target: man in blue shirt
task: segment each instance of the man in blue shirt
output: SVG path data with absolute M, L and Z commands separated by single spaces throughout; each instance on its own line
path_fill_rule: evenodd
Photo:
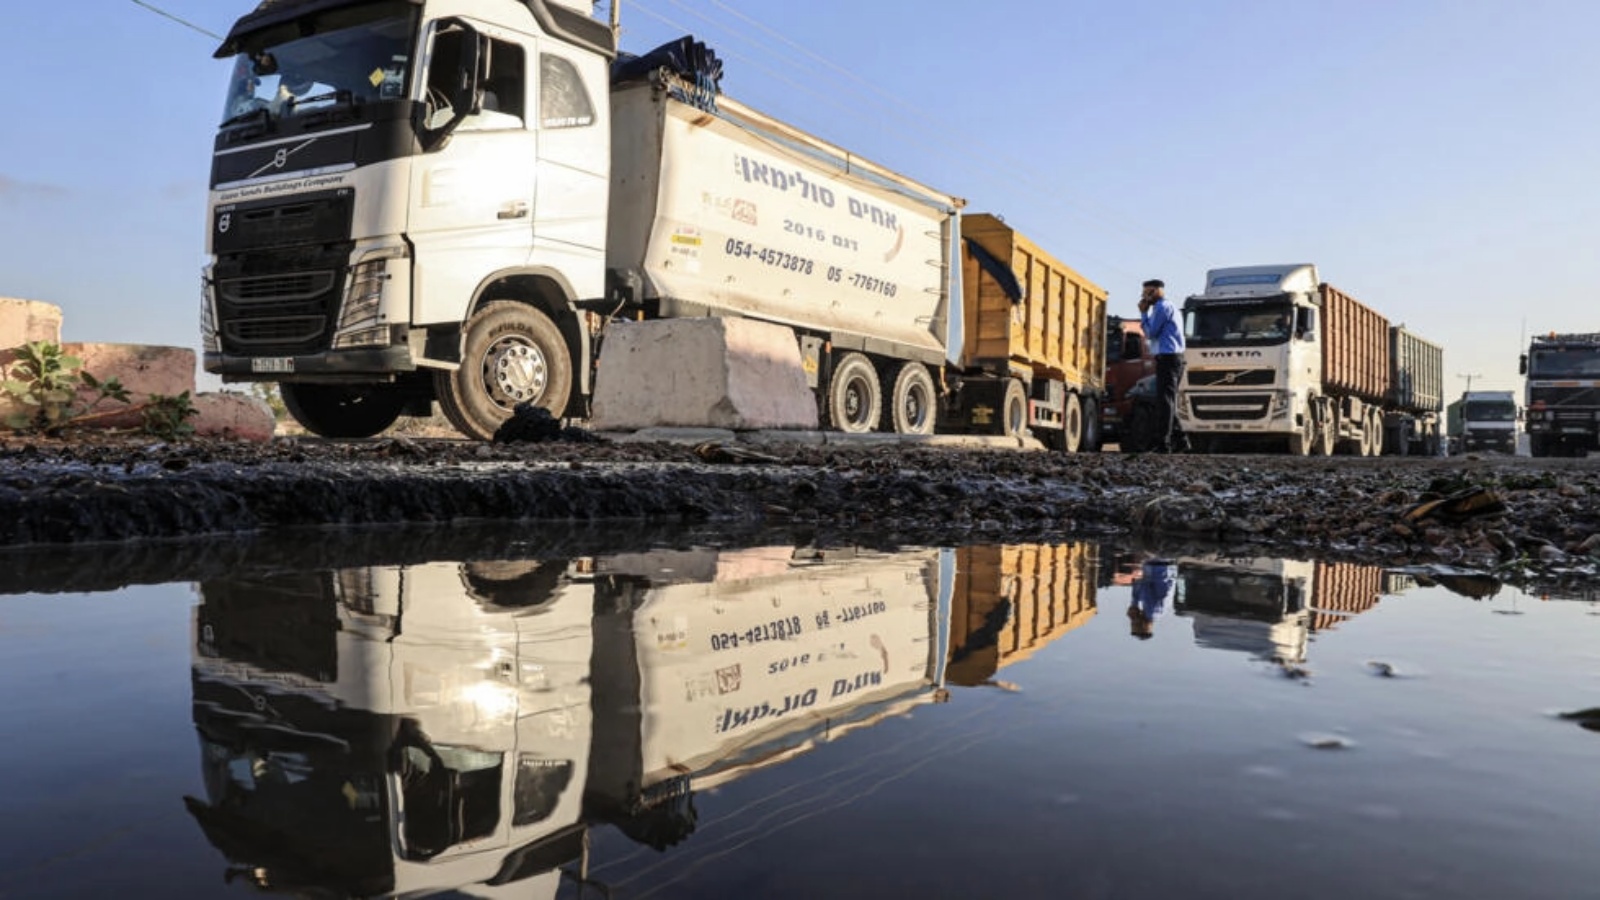
M 1164 297 L 1164 281 L 1153 279 L 1144 282 L 1139 306 L 1142 329 L 1155 357 L 1156 365 L 1156 392 L 1157 408 L 1155 452 L 1170 453 L 1178 449 L 1177 442 L 1176 412 L 1179 387 L 1184 370 L 1183 355 L 1185 340 L 1175 305 Z

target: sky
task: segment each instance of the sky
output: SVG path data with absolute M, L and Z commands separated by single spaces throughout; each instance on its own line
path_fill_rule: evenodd
M 1110 292 L 1112 312 L 1133 314 L 1142 279 L 1164 278 L 1173 297 L 1199 292 L 1211 267 L 1314 262 L 1321 277 L 1445 349 L 1446 391 L 1523 388 L 1516 363 L 1530 333 L 1600 330 L 1600 55 L 1600 3 L 1584 0 L 1120 0 L 1116 3 L 912 0 L 796 3 L 790 0 L 621 0 L 622 49 L 638 53 L 690 32 L 725 60 L 724 93 L 894 170 L 966 200 L 968 212 L 993 212 Z M 0 36 L 0 83 L 10 85 L 0 137 L 0 295 L 54 303 L 64 310 L 63 340 L 197 346 L 209 155 L 229 72 L 212 39 L 256 4 L 247 0 L 74 0 L 10 5 Z

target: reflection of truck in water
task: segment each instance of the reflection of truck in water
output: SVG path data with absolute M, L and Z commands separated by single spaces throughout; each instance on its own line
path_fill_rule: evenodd
M 510 561 L 290 573 L 203 582 L 196 620 L 192 710 L 200 744 L 206 797 L 185 800 L 207 837 L 230 861 L 230 872 L 264 888 L 286 891 L 327 890 L 356 895 L 433 893 L 468 885 L 517 885 L 520 893 L 555 895 L 555 863 L 575 856 L 581 839 L 581 801 L 589 757 L 592 588 L 563 580 L 559 566 Z
M 694 825 L 681 814 L 692 790 L 717 785 L 934 698 L 944 661 L 951 551 L 859 553 L 770 547 L 736 551 L 660 552 L 555 562 L 512 560 L 245 576 L 202 582 L 193 663 L 194 714 L 207 793 L 186 805 L 235 873 L 266 889 L 417 896 L 471 886 L 471 893 L 555 894 L 562 864 L 580 858 L 586 828 L 606 823 L 651 846 L 669 845 Z
M 955 551 L 954 582 L 951 592 L 947 683 L 959 686 L 990 684 L 1000 669 L 1029 658 L 1039 649 L 1088 621 L 1096 612 L 1096 562 L 1091 545 L 1074 543 L 1050 545 L 984 545 L 964 547 Z
M 1443 376 L 1442 348 L 1401 327 L 1348 295 L 1319 280 L 1315 265 L 1304 264 L 1216 269 L 1208 271 L 1205 292 L 1189 297 L 1183 306 L 1186 325 L 1186 371 L 1180 393 L 1178 420 L 1195 448 L 1258 444 L 1303 455 L 1339 452 L 1365 456 L 1387 453 L 1436 455 L 1440 439 Z
M 1453 452 L 1476 452 L 1485 451 L 1514 454 L 1516 450 L 1518 431 L 1517 427 L 1518 413 L 1515 394 L 1510 391 L 1469 391 L 1446 407 L 1447 428 Z
M 1386 588 L 1383 568 L 1338 562 L 1287 560 L 1267 558 L 1186 557 L 1179 560 L 1174 605 L 1175 613 L 1191 619 L 1195 641 L 1205 647 L 1247 653 L 1257 659 L 1288 665 L 1305 662 L 1310 635 L 1336 627 L 1343 620 L 1373 608 Z
M 633 838 L 660 848 L 678 842 L 693 829 L 692 794 L 778 763 L 850 731 L 933 699 L 944 657 L 942 624 L 948 608 L 938 589 L 949 551 L 796 553 L 790 546 L 692 554 L 663 552 L 603 558 L 597 571 L 612 586 L 596 620 L 595 735 L 586 802 L 594 821 L 611 822 Z
M 1520 371 L 1526 378 L 1524 411 L 1531 455 L 1535 457 L 1562 456 L 1579 456 L 1600 448 L 1600 333 L 1568 334 L 1551 333 L 1533 338 L 1527 351 L 1520 359 Z

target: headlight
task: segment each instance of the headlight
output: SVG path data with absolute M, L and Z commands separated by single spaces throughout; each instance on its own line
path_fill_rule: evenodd
M 387 272 L 388 258 L 363 261 L 355 267 L 345 301 L 340 321 L 341 330 L 376 320 L 382 300 L 384 286 L 390 277 Z
M 203 352 L 220 353 L 220 342 L 217 335 L 215 311 L 209 277 L 202 273 L 202 294 L 200 324 L 202 348 Z

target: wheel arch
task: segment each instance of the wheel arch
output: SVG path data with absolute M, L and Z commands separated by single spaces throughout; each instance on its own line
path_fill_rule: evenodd
M 485 278 L 479 285 L 461 323 L 454 326 L 453 361 L 459 363 L 465 336 L 465 323 L 488 303 L 505 300 L 520 302 L 539 310 L 555 324 L 567 345 L 573 368 L 572 386 L 569 407 L 589 394 L 592 363 L 590 342 L 585 340 L 582 318 L 576 303 L 577 297 L 571 283 L 561 271 L 548 267 L 530 267 L 499 271 Z

